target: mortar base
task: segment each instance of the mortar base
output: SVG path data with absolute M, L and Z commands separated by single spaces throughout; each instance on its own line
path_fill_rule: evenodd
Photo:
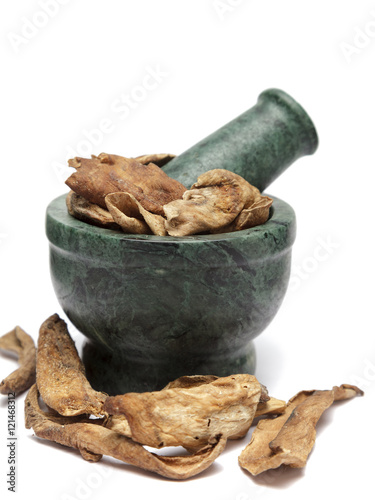
M 165 363 L 151 359 L 135 360 L 117 356 L 113 353 L 104 350 L 102 346 L 98 346 L 91 342 L 87 342 L 83 348 L 83 360 L 86 370 L 87 377 L 91 384 L 96 390 L 104 392 L 110 395 L 123 394 L 129 392 L 142 392 L 160 390 L 170 382 L 184 375 L 208 375 L 227 376 L 239 373 L 245 373 L 254 374 L 256 365 L 256 355 L 254 345 L 252 341 L 242 350 L 240 355 L 210 359 L 176 359 L 168 358 Z

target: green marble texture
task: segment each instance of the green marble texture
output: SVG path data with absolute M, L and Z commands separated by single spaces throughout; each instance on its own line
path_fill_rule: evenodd
M 279 89 L 268 89 L 260 94 L 256 105 L 238 117 L 169 162 L 163 169 L 170 176 L 178 180 L 188 188 L 196 181 L 198 176 L 211 169 L 218 168 L 224 168 L 239 174 L 262 191 L 268 187 L 284 170 L 300 157 L 313 154 L 318 146 L 318 136 L 313 123 L 305 111 L 291 96 Z
M 181 238 L 140 235 L 126 235 L 120 232 L 94 227 L 71 217 L 67 212 L 64 195 L 53 201 L 47 208 L 46 229 L 50 245 L 50 268 L 53 285 L 60 304 L 71 321 L 91 342 L 85 349 L 84 360 L 90 380 L 95 387 L 112 394 L 124 392 L 159 389 L 171 380 L 182 375 L 211 373 L 221 376 L 233 373 L 255 373 L 255 356 L 252 340 L 270 323 L 280 306 L 287 288 L 290 272 L 291 250 L 295 237 L 295 213 L 288 204 L 274 197 L 270 218 L 266 224 L 251 229 L 219 235 L 201 235 Z

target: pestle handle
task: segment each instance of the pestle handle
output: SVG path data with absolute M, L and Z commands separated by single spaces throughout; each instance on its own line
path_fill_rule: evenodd
M 198 176 L 209 170 L 216 168 L 222 168 L 227 169 L 243 177 L 262 191 L 269 185 L 289 166 L 300 157 L 313 154 L 318 146 L 318 137 L 314 124 L 306 112 L 293 98 L 283 91 L 278 89 L 268 89 L 260 94 L 256 105 L 169 162 L 163 169 L 169 176 L 179 181 L 188 188 L 197 180 Z

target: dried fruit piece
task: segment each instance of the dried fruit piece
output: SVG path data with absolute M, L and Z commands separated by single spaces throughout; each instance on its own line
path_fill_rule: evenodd
M 186 188 L 177 181 L 171 178 L 157 166 L 153 164 L 144 165 L 136 160 L 114 155 L 102 153 L 97 157 L 93 156 L 91 159 L 75 158 L 69 161 L 69 165 L 78 170 L 68 178 L 66 183 L 73 191 L 82 196 L 87 200 L 106 209 L 105 198 L 109 193 L 124 192 L 132 194 L 142 205 L 146 210 L 163 216 L 163 205 L 181 197 Z
M 82 362 L 79 357 L 73 341 L 70 336 L 65 322 L 55 313 L 45 321 L 40 328 L 37 353 L 37 386 L 45 403 L 62 415 L 69 416 L 84 414 L 91 414 L 98 416 L 103 414 L 102 406 L 105 400 L 105 395 L 92 389 L 85 375 L 85 370 Z
M 110 415 L 121 415 L 125 417 L 129 425 L 132 439 L 140 443 L 157 448 L 168 446 L 182 446 L 189 450 L 196 450 L 212 442 L 216 435 L 220 434 L 227 438 L 235 438 L 245 435 L 251 424 L 259 401 L 262 395 L 267 398 L 260 384 L 254 376 L 243 374 L 219 378 L 207 383 L 203 382 L 186 387 L 174 387 L 157 392 L 141 393 L 130 393 L 120 396 L 108 397 L 103 408 Z
M 127 419 L 124 415 L 109 415 L 105 423 L 105 427 L 114 431 L 127 437 L 132 438 L 132 434 L 131 429 L 129 423 Z M 139 444 L 143 444 L 145 443 L 141 443 Z
M 108 209 L 113 218 L 125 233 L 132 234 L 152 234 L 152 232 L 148 225 L 143 218 L 140 217 L 139 209 L 136 201 L 134 197 L 128 193 L 113 193 L 106 196 L 105 200 Z
M 115 223 L 112 216 L 109 211 L 95 204 L 88 201 L 84 198 L 73 191 L 70 191 L 66 198 L 66 203 L 69 214 L 82 221 L 96 226 L 108 229 L 118 230 L 120 229 L 119 225 Z
M 316 435 L 315 426 L 323 412 L 336 400 L 348 399 L 358 395 L 363 395 L 362 391 L 355 386 L 344 385 L 325 391 L 303 391 L 291 398 L 284 413 L 277 418 L 260 420 L 252 435 L 251 441 L 242 452 L 239 458 L 239 465 L 254 475 L 278 467 L 283 464 L 296 468 L 304 467 L 314 444 Z
M 205 232 L 215 232 L 221 228 L 230 225 L 245 207 L 251 205 L 257 197 L 259 191 L 248 183 L 245 179 L 225 169 L 213 169 L 201 175 L 191 189 L 183 194 L 182 200 L 176 200 L 164 205 L 164 212 L 167 218 L 166 227 L 168 234 L 175 236 L 185 236 Z
M 36 350 L 34 342 L 31 336 L 26 333 L 23 329 L 18 326 L 16 326 L 13 330 L 0 337 L 0 349 L 15 352 L 18 356 L 19 368 L 6 377 L 0 384 L 0 393 L 6 395 L 12 392 L 16 394 L 19 394 L 26 390 L 35 382 L 36 372 Z
M 161 168 L 164 166 L 176 156 L 177 155 L 170 154 L 166 154 L 162 153 L 164 154 L 156 154 L 142 155 L 135 158 L 138 162 L 146 165 L 150 163 L 152 163 L 156 165 Z
M 271 398 L 267 401 L 263 402 L 259 402 L 259 403 L 256 410 L 255 417 L 257 417 L 265 415 L 272 415 L 281 414 L 285 411 L 286 407 L 286 402 L 282 400 L 279 400 L 275 398 Z
M 195 475 L 208 468 L 225 448 L 226 440 L 221 436 L 217 436 L 215 442 L 191 456 L 174 457 L 168 456 L 159 456 L 146 450 L 139 444 L 124 436 L 104 427 L 99 423 L 77 422 L 73 417 L 71 424 L 67 418 L 62 423 L 41 410 L 38 401 L 38 393 L 35 384 L 29 392 L 25 401 L 25 420 L 27 428 L 33 428 L 36 436 L 68 446 L 79 450 L 84 459 L 91 461 L 98 461 L 105 454 L 127 463 L 172 479 L 186 479 Z
M 262 196 L 256 201 L 248 208 L 243 209 L 242 211 L 234 221 L 228 230 L 231 231 L 236 231 L 246 229 L 257 226 L 263 224 L 268 220 L 270 208 L 273 202 L 271 198 L 267 196 Z
M 187 376 L 182 376 L 168 383 L 162 390 L 165 390 L 175 388 L 190 388 L 204 385 L 215 381 L 219 379 L 220 377 L 213 375 L 191 375 Z M 267 388 L 262 384 L 260 384 L 261 390 L 261 396 L 260 394 L 259 404 L 271 401 L 272 398 L 269 397 Z M 239 377 L 240 375 L 232 375 L 231 377 Z M 247 377 L 249 375 L 241 375 Z M 278 399 L 274 401 L 279 401 Z
M 218 379 L 220 377 L 213 375 L 194 375 L 190 376 L 182 376 L 175 380 L 168 383 L 162 390 L 177 388 L 189 388 L 206 384 L 210 383 Z
M 105 200 L 107 207 L 113 218 L 125 233 L 138 234 L 153 234 L 162 236 L 167 235 L 164 224 L 165 220 L 162 216 L 151 213 L 144 209 L 134 196 L 128 193 L 121 192 L 117 193 L 113 193 L 106 196 Z
M 209 375 L 197 375 L 193 376 L 183 376 L 171 382 L 161 390 L 164 391 L 170 389 L 187 389 L 205 385 L 219 379 L 219 376 Z M 255 417 L 266 414 L 280 413 L 285 407 L 285 402 L 273 398 L 269 398 L 266 388 L 260 384 L 261 389 L 261 393 L 258 405 L 256 410 Z M 105 425 L 109 428 L 128 437 L 132 437 L 132 432 L 128 421 L 125 415 L 117 414 L 115 415 L 110 415 Z M 240 429 L 240 434 L 228 436 L 228 439 L 236 439 L 243 436 L 243 429 Z

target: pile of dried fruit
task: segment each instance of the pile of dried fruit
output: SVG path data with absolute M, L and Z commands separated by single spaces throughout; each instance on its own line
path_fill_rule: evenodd
M 67 206 L 70 214 L 79 219 L 97 226 L 112 229 L 122 229 L 125 233 L 182 236 L 201 234 L 230 232 L 249 228 L 262 224 L 268 220 L 272 199 L 261 195 L 258 189 L 236 174 L 224 169 L 215 169 L 202 174 L 189 190 L 166 174 L 161 167 L 174 157 L 171 155 L 147 155 L 135 158 L 128 158 L 103 153 L 90 159 L 74 158 L 68 163 L 77 170 L 65 182 L 72 190 L 67 197 Z
M 41 325 L 36 353 L 32 338 L 18 327 L 0 338 L 0 348 L 18 353 L 20 367 L 1 383 L 2 393 L 14 392 L 19 393 L 31 387 L 25 401 L 26 428 L 33 428 L 36 436 L 78 449 L 85 460 L 96 462 L 105 454 L 127 463 L 173 479 L 186 479 L 207 469 L 224 449 L 227 439 L 237 439 L 245 436 L 256 417 L 262 416 L 253 432 L 251 440 L 239 457 L 239 465 L 255 475 L 284 464 L 299 468 L 304 466 L 315 441 L 315 427 L 322 413 L 335 401 L 351 398 L 364 393 L 355 386 L 345 385 L 324 391 L 302 391 L 287 402 L 268 397 L 267 389 L 252 375 L 242 374 L 219 378 L 215 376 L 186 376 L 173 381 L 160 391 L 109 396 L 93 389 L 86 378 L 84 368 L 64 321 L 55 313 Z M 182 446 L 192 454 L 187 456 L 161 456 L 147 450 L 144 446 L 159 448 L 167 446 Z M 41 410 L 39 396 L 48 407 L 48 411 Z

